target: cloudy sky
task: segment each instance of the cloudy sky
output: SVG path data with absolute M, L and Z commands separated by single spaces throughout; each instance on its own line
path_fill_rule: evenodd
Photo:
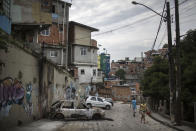
M 123 59 L 126 57 L 130 57 L 130 59 L 141 56 L 141 52 L 147 51 L 151 49 L 157 32 L 160 20 L 160 16 L 154 14 L 154 13 L 143 7 L 138 5 L 134 5 L 130 2 L 133 0 L 72 0 L 72 5 L 70 9 L 70 20 L 73 21 L 79 22 L 83 24 L 97 28 L 100 31 L 92 33 L 93 39 L 97 40 L 98 44 L 103 45 L 99 48 L 101 53 L 105 47 L 108 53 L 111 54 L 111 60 L 118 60 Z M 179 0 L 179 3 L 182 3 L 179 8 L 180 8 L 180 23 L 181 35 L 185 34 L 189 29 L 196 29 L 196 0 Z M 165 0 L 135 0 L 146 5 L 152 8 L 158 12 L 162 12 Z M 167 42 L 167 36 L 166 23 L 164 22 L 161 27 L 161 29 L 154 49 L 158 49 L 162 47 L 163 44 Z M 172 34 L 175 38 L 175 18 L 173 18 L 172 29 Z M 175 0 L 170 0 L 171 8 L 174 6 L 173 1 Z M 175 16 L 174 15 L 174 9 L 171 9 L 171 15 Z

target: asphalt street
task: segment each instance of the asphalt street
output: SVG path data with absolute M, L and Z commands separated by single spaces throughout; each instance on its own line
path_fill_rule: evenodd
M 175 129 L 172 129 L 159 123 L 159 122 L 154 121 L 154 120 L 147 116 L 146 119 L 146 124 L 141 124 L 140 120 L 140 116 L 138 111 L 137 110 L 136 117 L 133 117 L 133 114 L 132 109 L 131 109 L 129 104 L 122 104 L 122 102 L 117 102 L 111 110 L 106 110 L 106 117 L 109 118 L 113 119 L 113 121 L 108 120 L 90 121 L 76 121 L 68 122 L 57 130 L 60 131 L 172 131 Z
M 129 104 L 124 104 L 121 102 L 117 102 L 111 110 L 105 110 L 106 112 L 106 117 L 110 119 L 102 120 L 80 120 L 68 121 L 66 120 L 56 121 L 45 119 L 30 123 L 30 124 L 19 127 L 13 128 L 10 130 L 19 131 L 174 131 L 174 129 L 168 127 L 152 119 L 148 116 L 146 116 L 146 123 L 144 124 L 140 122 L 140 116 L 137 110 L 136 117 L 133 117 L 133 113 L 131 108 Z

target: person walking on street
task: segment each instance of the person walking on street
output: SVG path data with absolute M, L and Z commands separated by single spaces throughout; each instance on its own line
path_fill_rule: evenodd
M 135 117 L 137 105 L 136 106 L 136 101 L 134 97 L 132 100 L 132 103 L 133 115 Z
M 147 109 L 146 105 L 143 101 L 140 105 L 140 109 L 141 117 L 141 124 L 143 120 L 144 124 L 145 124 L 145 116 Z

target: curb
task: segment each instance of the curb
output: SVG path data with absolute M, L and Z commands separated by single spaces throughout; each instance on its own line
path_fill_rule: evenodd
M 156 118 L 151 115 L 149 115 L 151 118 L 161 123 L 162 124 L 174 129 L 180 131 L 185 131 L 183 130 L 178 128 L 169 124 L 170 123 L 164 122 Z

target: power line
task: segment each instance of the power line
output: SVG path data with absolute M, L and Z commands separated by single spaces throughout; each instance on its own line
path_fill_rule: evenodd
M 142 22 L 142 21 L 150 19 L 158 15 L 155 14 L 153 15 L 152 15 L 148 17 L 142 19 L 133 23 L 129 24 L 116 28 L 112 30 L 107 31 L 100 33 L 94 35 L 94 36 L 98 36 L 104 34 L 110 33 L 117 30 L 128 27 L 132 25 L 139 23 L 137 22 Z M 189 0 L 185 0 L 182 2 L 178 4 L 181 5 L 187 2 Z M 169 9 L 173 9 L 176 7 L 173 7 Z M 161 12 L 162 13 L 165 11 Z
M 161 16 L 161 18 L 158 29 L 154 42 L 152 46 L 152 50 L 153 50 L 155 45 L 160 31 L 162 24 L 164 16 L 162 15 L 164 15 L 164 11 L 166 6 L 166 0 L 165 1 L 163 9 Z
M 118 30 L 129 27 L 144 21 L 152 18 L 158 15 L 156 14 L 152 14 L 154 15 L 151 15 L 147 17 L 141 19 L 129 24 L 121 26 L 117 28 L 112 29 L 101 33 L 94 34 L 93 37 L 96 36 L 104 35 L 105 34 L 111 33 Z M 84 38 L 89 38 L 89 36 L 84 36 L 86 37 L 83 37 L 75 39 L 75 40 L 86 39 Z M 178 4 L 181 5 L 187 2 L 189 0 L 185 0 L 182 2 Z M 173 7 L 169 9 L 173 9 L 176 7 Z M 164 12 L 165 11 L 161 12 L 160 13 L 160 14 Z
M 166 36 L 167 28 L 165 28 L 163 36 L 157 49 L 159 49 L 161 45 L 162 44 L 165 37 Z

